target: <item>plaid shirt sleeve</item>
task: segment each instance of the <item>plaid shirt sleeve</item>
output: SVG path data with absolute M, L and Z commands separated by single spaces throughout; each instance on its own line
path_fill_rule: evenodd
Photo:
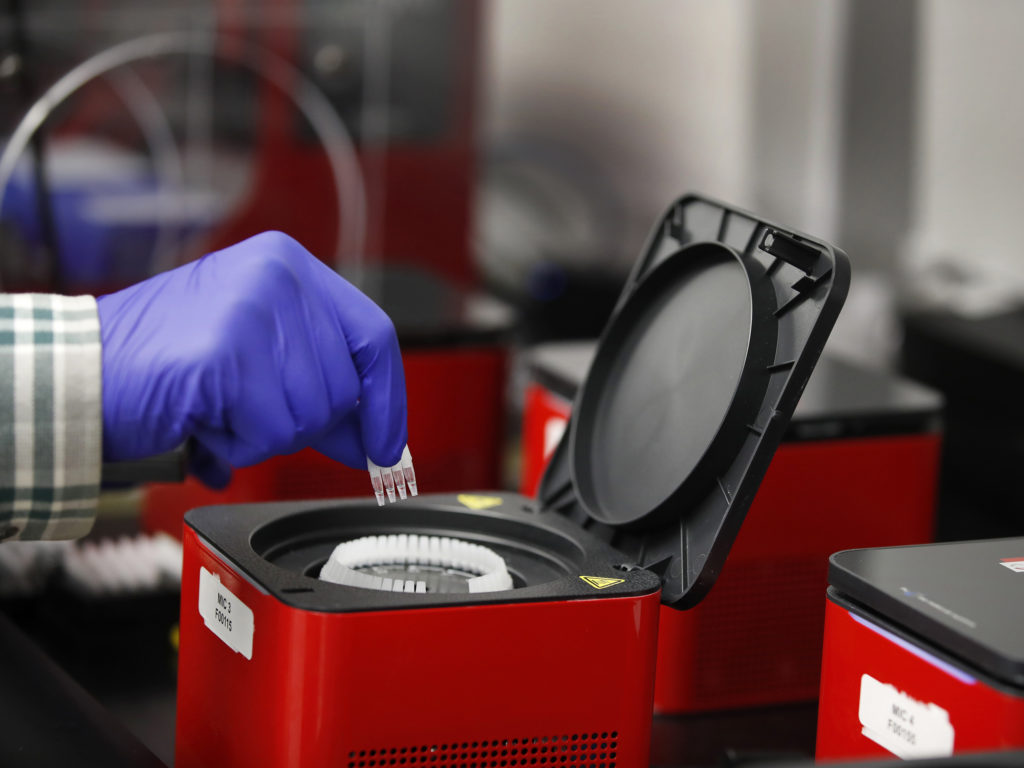
M 98 494 L 102 451 L 101 388 L 101 349 L 96 301 L 90 296 L 70 297 L 41 294 L 0 294 L 0 539 L 63 539 L 83 536 L 92 528 Z

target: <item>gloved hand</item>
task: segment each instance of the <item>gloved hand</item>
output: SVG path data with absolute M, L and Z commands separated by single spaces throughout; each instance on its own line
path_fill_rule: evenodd
M 173 449 L 191 435 L 199 442 L 192 469 L 207 483 L 220 488 L 230 479 L 230 466 L 244 466 L 310 446 L 352 467 L 365 469 L 367 456 L 382 467 L 397 464 L 407 440 L 405 384 L 398 342 L 391 320 L 371 300 L 281 232 L 267 232 L 98 300 L 102 344 L 104 461 L 136 459 Z

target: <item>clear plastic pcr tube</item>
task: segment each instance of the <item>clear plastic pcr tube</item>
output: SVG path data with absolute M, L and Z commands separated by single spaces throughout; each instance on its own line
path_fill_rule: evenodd
M 409 496 L 418 496 L 417 482 L 409 448 L 405 445 L 400 461 L 391 467 L 380 467 L 367 457 L 367 465 L 375 497 L 379 506 L 384 506 L 387 501 L 395 502 L 396 498 L 405 499 Z

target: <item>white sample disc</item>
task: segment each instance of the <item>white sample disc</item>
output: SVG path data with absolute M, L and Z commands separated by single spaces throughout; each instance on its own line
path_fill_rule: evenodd
M 349 586 L 386 591 L 417 593 L 491 592 L 512 589 L 513 583 L 503 558 L 489 548 L 458 539 L 447 537 L 398 534 L 365 537 L 338 544 L 321 570 L 320 579 Z

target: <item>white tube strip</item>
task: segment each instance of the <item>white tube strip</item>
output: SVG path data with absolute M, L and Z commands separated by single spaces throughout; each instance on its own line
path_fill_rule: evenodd
M 376 565 L 384 566 L 417 565 L 456 569 L 477 575 L 466 581 L 469 593 L 491 592 L 512 589 L 513 583 L 503 558 L 489 548 L 451 537 L 398 534 L 365 537 L 338 544 L 321 570 L 320 579 L 344 585 L 385 591 L 426 593 L 426 582 L 414 579 L 405 580 L 378 576 L 358 569 Z

